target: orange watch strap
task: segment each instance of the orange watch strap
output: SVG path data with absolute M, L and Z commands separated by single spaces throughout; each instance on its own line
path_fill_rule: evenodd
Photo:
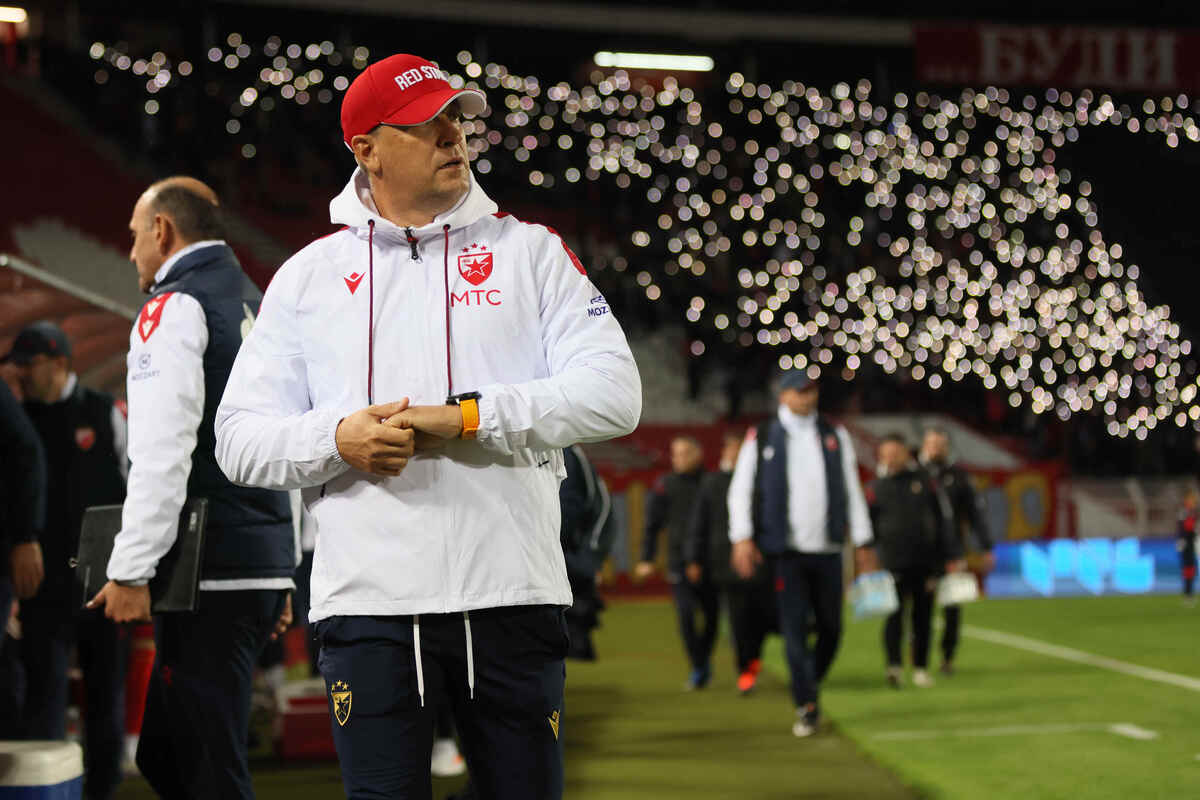
M 472 398 L 461 401 L 459 405 L 461 411 L 463 428 L 461 438 L 467 440 L 476 438 L 480 420 L 479 415 L 478 403 L 476 399 Z

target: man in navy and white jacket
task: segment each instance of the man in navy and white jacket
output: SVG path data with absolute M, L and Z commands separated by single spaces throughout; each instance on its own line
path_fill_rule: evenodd
M 342 109 L 343 137 L 359 165 L 345 190 L 331 202 L 331 220 L 347 227 L 306 247 L 282 266 L 266 294 L 260 318 L 239 354 L 217 417 L 218 459 L 232 481 L 277 489 L 300 488 L 317 529 L 310 614 L 322 643 L 320 666 L 330 694 L 334 736 L 349 797 L 428 798 L 433 698 L 445 691 L 451 699 L 468 763 L 482 797 L 529 800 L 561 797 L 563 782 L 559 733 L 567 643 L 562 610 L 572 602 L 559 537 L 558 483 L 565 474 L 562 447 L 625 435 L 637 425 L 641 406 L 640 378 L 622 331 L 576 257 L 554 232 L 501 213 L 471 176 L 461 116 L 484 111 L 482 93 L 452 88 L 436 65 L 412 55 L 396 55 L 368 67 L 347 90 Z
M 854 543 L 859 568 L 865 571 L 875 563 L 871 522 L 849 433 L 818 412 L 819 387 L 816 381 L 801 370 L 789 369 L 780 376 L 778 412 L 749 433 L 740 450 L 729 488 L 728 501 L 731 563 L 741 578 L 750 579 L 765 555 L 774 571 L 781 629 L 784 636 L 796 713 L 793 734 L 804 738 L 817 732 L 819 722 L 818 689 L 836 654 L 842 631 L 843 581 L 842 555 L 848 539 Z M 815 646 L 809 649 L 810 620 L 817 632 Z
M 137 766 L 161 797 L 252 799 L 254 795 L 246 756 L 253 667 L 269 637 L 290 619 L 289 595 L 296 558 L 288 496 L 284 493 L 234 486 L 216 464 L 214 419 L 236 352 L 252 324 L 261 297 L 224 241 L 217 197 L 210 188 L 194 178 L 176 177 L 153 184 L 137 201 L 130 222 L 131 252 L 142 290 L 150 295 L 131 331 L 127 378 L 129 475 L 121 525 L 107 568 L 108 581 L 90 604 L 118 623 L 150 618 L 149 582 L 177 538 L 180 513 L 187 498 L 207 498 L 208 514 L 197 612 L 162 615 L 155 620 L 156 653 L 137 752 Z

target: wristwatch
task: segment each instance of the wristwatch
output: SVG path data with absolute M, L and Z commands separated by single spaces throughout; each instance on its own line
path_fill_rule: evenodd
M 481 396 L 479 392 L 473 391 L 449 396 L 446 401 L 448 405 L 458 405 L 462 415 L 462 432 L 460 438 L 466 440 L 472 440 L 476 438 L 480 422 L 478 402 Z

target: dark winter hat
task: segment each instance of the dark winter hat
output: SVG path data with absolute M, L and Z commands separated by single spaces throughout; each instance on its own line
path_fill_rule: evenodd
M 54 357 L 61 356 L 71 357 L 71 348 L 68 338 L 61 328 L 49 321 L 38 321 L 27 326 L 20 331 L 14 340 L 11 349 L 0 361 L 11 361 L 20 365 L 28 364 L 36 355 L 42 354 Z
M 789 369 L 782 372 L 779 381 L 779 390 L 794 389 L 798 391 L 803 391 L 817 385 L 817 381 L 808 375 L 805 370 L 797 369 Z

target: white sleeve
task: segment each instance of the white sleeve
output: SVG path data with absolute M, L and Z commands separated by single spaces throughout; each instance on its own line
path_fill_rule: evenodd
M 753 498 L 758 456 L 758 447 L 756 439 L 756 431 L 752 428 L 742 443 L 728 490 L 727 505 L 729 520 L 729 540 L 734 543 L 751 539 L 753 535 Z
M 844 427 L 838 426 L 836 430 L 841 445 L 843 465 L 847 492 L 849 524 L 851 538 L 855 546 L 861 547 L 871 542 L 874 537 L 868 508 L 862 486 L 852 439 Z
M 236 484 L 280 490 L 300 489 L 322 484 L 350 469 L 339 454 L 335 440 L 336 427 L 343 416 L 334 411 L 312 410 L 306 366 L 295 317 L 295 302 L 284 276 L 277 276 L 265 294 L 258 318 L 241 346 L 217 412 L 215 424 L 217 462 L 230 480 Z
M 209 340 L 204 310 L 192 296 L 172 292 L 149 300 L 139 316 L 130 337 L 130 351 L 127 358 L 128 454 L 131 463 L 122 515 L 122 527 L 115 540 L 107 571 L 108 579 L 143 582 L 154 576 L 157 565 L 176 540 L 179 514 L 186 498 L 187 485 L 205 402 L 203 356 Z
M 113 430 L 113 439 L 114 449 L 118 464 L 118 468 L 122 477 L 123 481 L 128 481 L 129 464 L 128 459 L 128 428 L 126 416 L 119 403 L 114 402 L 111 414 L 111 422 Z
M 639 422 L 642 400 L 640 376 L 624 335 L 605 300 L 588 279 L 577 259 L 556 235 L 548 235 L 532 248 L 542 280 L 539 312 L 542 344 L 551 377 L 514 384 L 496 384 L 480 387 L 480 427 L 476 437 L 482 446 L 507 454 L 521 448 L 549 449 L 619 437 L 630 433 Z
M 298 490 L 293 490 L 288 492 L 290 510 L 292 515 L 293 531 L 294 567 L 299 567 L 302 559 L 303 513 L 302 493 Z

